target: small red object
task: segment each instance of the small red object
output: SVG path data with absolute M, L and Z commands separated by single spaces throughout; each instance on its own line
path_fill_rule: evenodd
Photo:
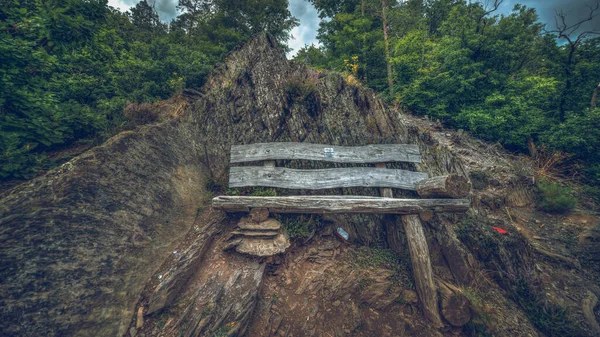
M 505 230 L 501 228 L 497 227 L 493 226 L 495 227 L 492 227 L 493 229 L 497 231 L 501 234 L 504 235 L 508 234 L 508 231 Z

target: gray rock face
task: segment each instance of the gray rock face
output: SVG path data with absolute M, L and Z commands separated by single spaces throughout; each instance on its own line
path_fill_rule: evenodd
M 390 112 L 371 90 L 350 85 L 339 74 L 324 74 L 287 60 L 271 38 L 262 36 L 229 56 L 227 62 L 216 70 L 183 115 L 166 122 L 119 134 L 100 147 L 96 147 L 45 175 L 19 186 L 0 196 L 0 332 L 9 335 L 36 336 L 113 336 L 126 334 L 139 295 L 149 279 L 189 229 L 204 198 L 204 187 L 209 176 L 218 183 L 227 184 L 230 145 L 260 142 L 291 141 L 343 145 L 362 145 L 376 143 L 416 143 L 422 145 L 433 141 L 403 124 L 401 115 Z M 384 233 L 383 216 L 341 215 L 337 219 L 353 238 L 366 243 L 373 242 Z M 462 166 L 451 154 L 442 150 L 425 155 L 422 170 L 433 174 L 462 173 Z M 334 194 L 379 195 L 376 189 L 355 188 L 325 192 Z M 244 241 L 235 248 L 249 252 L 256 248 L 257 241 Z M 285 239 L 279 235 L 273 242 L 272 251 L 284 249 Z M 290 167 L 321 168 L 323 163 L 292 163 Z M 248 308 L 252 308 L 258 281 L 248 294 Z M 281 194 L 311 194 L 306 191 L 282 191 Z M 407 192 L 393 190 L 396 197 L 408 196 Z M 223 301 L 223 311 L 235 303 Z M 389 167 L 400 168 L 413 164 L 394 164 Z M 210 330 L 220 322 L 210 322 Z
M 198 229 L 200 233 L 193 243 L 183 251 L 177 254 L 174 265 L 166 274 L 162 275 L 161 281 L 156 287 L 149 300 L 149 307 L 146 314 L 149 315 L 159 311 L 173 303 L 173 302 L 192 275 L 198 268 L 207 250 L 210 246 L 221 222 L 225 217 L 224 212 L 210 211 L 203 214 L 197 222 L 202 227 Z
M 90 150 L 47 174 L 16 187 L 0 197 L 0 329 L 3 335 L 36 336 L 117 336 L 125 333 L 139 295 L 147 280 L 193 223 L 197 207 L 201 204 L 207 172 L 198 154 L 201 148 L 189 117 L 117 135 L 103 145 Z

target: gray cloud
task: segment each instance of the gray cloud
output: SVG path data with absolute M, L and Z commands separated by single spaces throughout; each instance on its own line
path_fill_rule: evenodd
M 178 13 L 176 7 L 179 1 L 175 0 L 148 0 L 149 4 L 154 5 L 162 21 L 169 22 L 176 17 Z
M 501 14 L 506 15 L 510 14 L 515 4 L 519 3 L 536 9 L 540 22 L 546 24 L 549 30 L 555 29 L 555 19 L 556 11 L 562 11 L 567 13 L 567 23 L 571 24 L 583 18 L 590 13 L 588 7 L 593 5 L 599 0 L 505 0 L 496 14 Z M 316 10 L 312 4 L 305 0 L 289 0 L 289 9 L 292 15 L 296 17 L 301 25 L 292 31 L 293 38 L 288 42 L 293 51 L 289 54 L 292 55 L 299 49 L 305 45 L 318 44 L 316 37 L 320 21 Z M 148 0 L 150 5 L 154 5 L 162 21 L 169 22 L 178 15 L 176 7 L 178 0 Z M 587 24 L 580 29 L 600 29 L 600 17 L 597 17 L 594 21 Z M 129 6 L 134 6 L 141 0 L 120 0 L 119 2 Z M 493 2 L 493 0 L 477 0 L 483 3 L 488 4 Z
M 316 36 L 320 21 L 316 10 L 312 4 L 304 0 L 289 0 L 289 9 L 292 15 L 298 19 L 300 23 L 300 26 L 293 30 L 293 38 L 297 41 L 290 46 L 294 49 L 294 54 L 297 50 L 296 45 L 301 47 L 307 44 L 318 43 Z
M 556 29 L 555 18 L 557 12 L 563 11 L 567 16 L 567 24 L 572 24 L 584 18 L 589 15 L 589 7 L 596 4 L 599 0 L 505 0 L 498 12 L 505 15 L 510 14 L 515 4 L 522 4 L 531 8 L 535 8 L 538 14 L 540 22 L 546 24 L 548 30 Z M 582 26 L 581 31 L 584 29 L 600 29 L 600 17 L 598 17 Z M 486 0 L 480 1 L 484 4 Z
M 159 15 L 160 19 L 165 22 L 169 22 L 176 17 L 178 13 L 176 7 L 178 0 L 147 0 L 149 5 L 154 7 Z M 119 0 L 119 2 L 129 7 L 133 7 L 141 1 L 139 0 Z

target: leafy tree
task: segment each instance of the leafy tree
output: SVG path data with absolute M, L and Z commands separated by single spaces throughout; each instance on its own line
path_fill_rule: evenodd
M 152 41 L 151 40 L 167 33 L 167 25 L 161 22 L 155 9 L 148 4 L 147 0 L 142 0 L 132 8 L 130 13 L 131 23 L 137 28 L 136 31 L 141 35 L 137 38 L 146 42 Z
M 101 134 L 110 135 L 128 122 L 121 111 L 127 101 L 147 102 L 167 98 L 182 91 L 183 87 L 200 87 L 212 67 L 223 58 L 226 53 L 258 32 L 268 32 L 285 41 L 296 22 L 287 9 L 287 0 L 258 0 L 241 3 L 227 0 L 202 1 L 190 0 L 182 1 L 180 5 L 185 11 L 169 25 L 160 21 L 154 8 L 145 0 L 140 2 L 128 13 L 122 13 L 108 6 L 106 0 L 5 0 L 0 7 L 0 115 L 0 179 L 28 178 L 51 165 L 45 158 L 45 152 L 59 149 L 81 139 Z

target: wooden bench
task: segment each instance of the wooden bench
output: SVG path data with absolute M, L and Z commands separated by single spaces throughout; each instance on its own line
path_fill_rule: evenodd
M 254 209 L 266 209 L 271 213 L 349 213 L 400 214 L 404 230 L 407 237 L 417 292 L 423 306 L 424 314 L 437 328 L 443 325 L 439 316 L 437 295 L 426 238 L 421 221 L 425 217 L 430 218 L 433 212 L 466 212 L 470 206 L 470 200 L 465 198 L 469 195 L 471 187 L 466 178 L 454 175 L 428 178 L 428 174 L 406 170 L 385 168 L 386 162 L 421 163 L 421 157 L 418 146 L 410 144 L 382 144 L 351 147 L 301 143 L 259 143 L 232 146 L 230 163 L 263 162 L 263 166 L 236 166 L 230 168 L 229 188 L 258 186 L 278 188 L 311 190 L 356 187 L 378 187 L 382 197 L 337 195 L 267 196 L 218 196 L 213 199 L 213 208 L 231 212 L 248 212 Z M 310 160 L 349 164 L 375 164 L 375 167 L 350 167 L 306 170 L 275 166 L 275 160 Z M 392 188 L 416 191 L 422 199 L 393 199 Z
M 254 208 L 267 208 L 272 213 L 364 213 L 387 214 L 416 214 L 426 212 L 465 212 L 470 206 L 470 200 L 460 198 L 467 196 L 471 189 L 467 180 L 458 176 L 448 176 L 429 178 L 427 174 L 405 170 L 385 168 L 385 162 L 405 162 L 420 163 L 421 158 L 418 146 L 407 144 L 388 144 L 351 147 L 301 143 L 258 143 L 254 144 L 232 146 L 230 164 L 264 161 L 264 166 L 239 166 L 230 168 L 229 181 L 229 188 L 257 186 L 280 188 L 313 190 L 354 187 L 376 187 L 381 188 L 382 197 L 356 196 L 287 196 L 268 197 L 246 196 L 219 196 L 213 199 L 213 207 L 231 212 L 247 212 Z M 275 160 L 315 160 L 335 163 L 376 164 L 376 167 L 351 167 L 307 170 L 275 167 Z M 393 199 L 391 188 L 414 190 L 423 198 L 434 197 L 444 197 L 440 199 Z

